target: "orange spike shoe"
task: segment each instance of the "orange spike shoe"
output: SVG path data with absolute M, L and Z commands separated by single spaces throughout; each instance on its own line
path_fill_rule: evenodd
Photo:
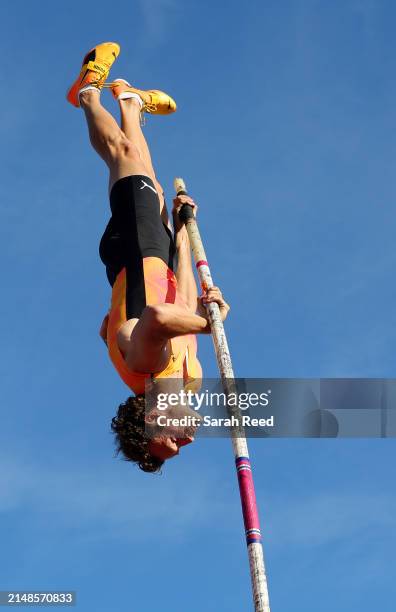
M 132 86 L 125 79 L 116 79 L 112 84 L 112 92 L 115 99 L 118 100 L 126 99 L 130 97 L 139 97 L 142 103 L 142 110 L 151 114 L 157 114 L 166 115 L 175 112 L 177 108 L 176 103 L 169 95 L 162 91 L 158 90 L 148 90 L 146 91 L 138 89 Z
M 80 107 L 79 98 L 79 91 L 84 87 L 89 85 L 101 89 L 106 80 L 113 63 L 120 53 L 120 47 L 117 43 L 107 42 L 98 45 L 88 52 L 84 58 L 82 67 L 78 77 L 69 90 L 66 97 L 69 102 L 76 107 Z

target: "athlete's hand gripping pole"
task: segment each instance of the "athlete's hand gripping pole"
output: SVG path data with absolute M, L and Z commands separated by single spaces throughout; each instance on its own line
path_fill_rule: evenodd
M 248 551 L 255 612 L 270 612 L 267 582 L 264 561 L 259 520 L 251 467 L 246 439 L 243 427 L 231 429 L 232 440 L 239 485 Z M 207 303 L 206 306 L 219 369 L 225 394 L 236 392 L 236 388 L 230 353 L 224 328 L 217 303 Z M 186 226 L 195 263 L 203 292 L 214 286 L 199 230 L 192 207 L 184 203 L 179 212 L 179 218 Z M 188 195 L 183 179 L 176 178 L 174 184 L 177 195 Z M 235 408 L 231 413 L 235 416 Z

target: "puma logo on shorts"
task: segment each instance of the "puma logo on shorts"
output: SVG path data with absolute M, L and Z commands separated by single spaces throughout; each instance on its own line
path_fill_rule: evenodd
M 142 179 L 141 180 L 143 185 L 140 188 L 140 190 L 145 189 L 143 188 L 147 187 L 153 191 L 154 193 L 158 195 L 156 190 L 150 185 L 147 183 Z

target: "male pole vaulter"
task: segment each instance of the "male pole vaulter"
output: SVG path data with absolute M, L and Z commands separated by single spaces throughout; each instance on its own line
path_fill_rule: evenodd
M 158 90 L 143 91 L 135 88 L 123 79 L 117 79 L 111 85 L 113 96 L 119 103 L 121 114 L 121 127 L 100 103 L 100 94 L 112 65 L 121 50 L 118 44 L 109 42 L 98 45 L 85 56 L 80 74 L 68 92 L 67 100 L 76 107 L 81 107 L 86 115 L 91 145 L 108 166 L 111 216 L 100 243 L 100 257 L 105 265 L 112 292 L 110 312 L 103 321 L 100 334 L 107 345 L 111 361 L 122 379 L 136 393 L 119 406 L 117 416 L 112 419 L 112 429 L 116 436 L 117 448 L 127 460 L 134 461 L 146 472 L 157 472 L 165 460 L 177 455 L 180 447 L 192 442 L 193 437 L 187 433 L 181 438 L 163 434 L 149 438 L 145 432 L 144 392 L 147 379 L 181 378 L 184 384 L 202 377 L 202 370 L 196 355 L 197 347 L 195 334 L 210 333 L 206 312 L 200 301 L 218 303 L 224 321 L 229 309 L 218 287 L 211 288 L 204 297 L 199 298 L 192 268 L 189 239 L 185 227 L 178 219 L 178 210 L 186 202 L 196 210 L 195 202 L 189 196 L 179 196 L 173 202 L 174 236 L 170 228 L 162 187 L 156 179 L 148 146 L 141 128 L 141 115 L 145 112 L 165 115 L 176 111 L 176 104 L 170 96 Z M 177 270 L 173 271 L 175 255 L 178 261 Z

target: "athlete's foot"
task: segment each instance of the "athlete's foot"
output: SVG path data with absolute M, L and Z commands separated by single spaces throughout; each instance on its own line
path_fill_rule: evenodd
M 175 112 L 177 107 L 175 101 L 167 94 L 159 90 L 140 90 L 132 86 L 125 79 L 116 79 L 112 85 L 112 91 L 113 95 L 116 100 L 136 99 L 141 106 L 141 111 L 153 114 L 161 114 L 165 115 Z
M 88 52 L 84 58 L 82 67 L 78 77 L 69 90 L 67 94 L 67 100 L 76 107 L 80 107 L 79 95 L 82 91 L 96 89 L 100 91 L 104 84 L 109 73 L 111 66 L 120 53 L 120 48 L 117 43 L 107 42 L 98 45 Z

